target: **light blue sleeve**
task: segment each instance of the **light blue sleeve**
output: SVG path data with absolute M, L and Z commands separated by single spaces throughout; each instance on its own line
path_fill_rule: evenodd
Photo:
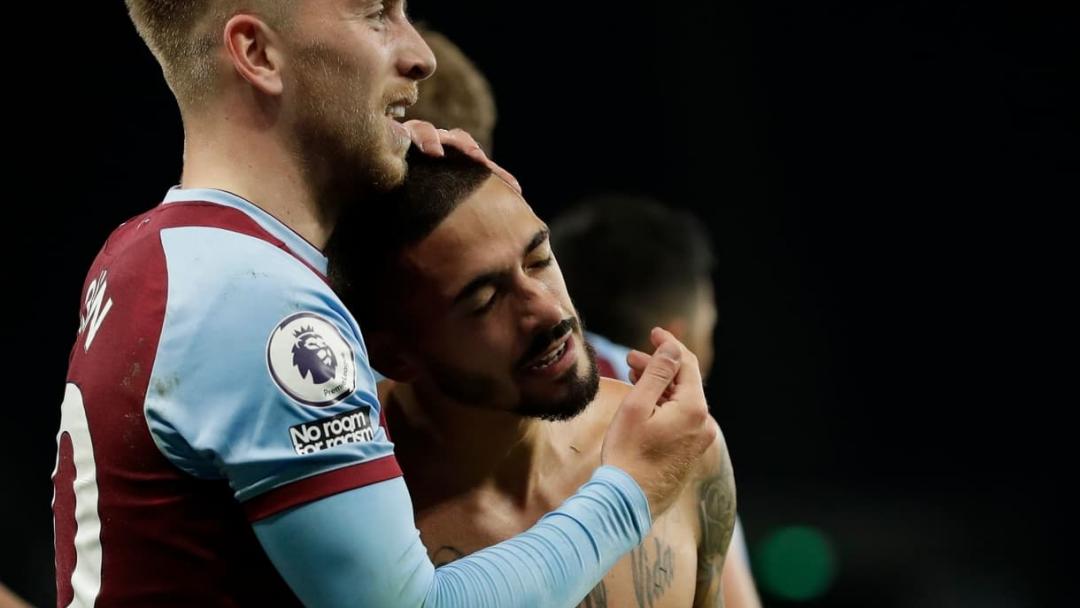
M 408 490 L 400 477 L 315 501 L 255 523 L 254 529 L 271 560 L 300 599 L 310 607 L 486 608 L 571 608 L 582 601 L 620 557 L 637 545 L 649 532 L 651 521 L 647 500 L 637 483 L 620 469 L 604 465 L 576 493 L 530 529 L 510 539 L 435 569 L 416 531 Z
M 202 479 L 227 479 L 252 519 L 325 494 L 383 480 L 401 473 L 393 458 L 393 446 L 382 427 L 376 388 L 358 326 L 326 283 L 316 273 L 288 253 L 263 240 L 217 228 L 185 227 L 162 231 L 161 238 L 166 260 L 168 296 L 162 329 L 144 407 L 147 423 L 158 448 L 177 467 Z M 275 498 L 284 487 L 292 485 L 289 503 Z

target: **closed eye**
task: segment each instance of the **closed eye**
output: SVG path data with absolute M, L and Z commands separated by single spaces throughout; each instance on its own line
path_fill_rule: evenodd
M 494 291 L 489 299 L 478 308 L 472 310 L 471 313 L 474 316 L 481 316 L 483 315 L 492 309 L 498 297 L 498 291 Z
M 542 269 L 550 266 L 554 260 L 553 256 L 548 255 L 548 257 L 537 261 L 529 265 L 529 269 Z

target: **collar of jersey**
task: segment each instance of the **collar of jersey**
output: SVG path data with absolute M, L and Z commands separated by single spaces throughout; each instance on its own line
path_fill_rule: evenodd
M 173 187 L 168 192 L 163 202 L 165 204 L 176 202 L 207 202 L 233 208 L 243 212 L 273 236 L 284 242 L 289 249 L 325 276 L 328 264 L 327 259 L 320 250 L 279 220 L 253 203 L 231 193 L 215 189 L 183 189 L 179 187 Z

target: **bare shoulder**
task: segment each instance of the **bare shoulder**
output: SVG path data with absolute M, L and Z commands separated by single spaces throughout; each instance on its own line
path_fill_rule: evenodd
M 593 455 L 599 461 L 603 440 L 614 416 L 627 393 L 631 390 L 632 386 L 616 380 L 601 377 L 599 388 L 593 400 L 583 413 L 569 421 L 550 423 L 559 428 L 571 447 L 575 452 Z
M 601 377 L 598 397 L 603 396 L 607 399 L 614 399 L 617 405 L 633 389 L 633 385 L 623 381 L 605 377 Z
M 731 471 L 731 464 L 727 446 L 723 433 L 715 419 L 710 414 L 708 423 L 715 427 L 716 435 L 712 443 L 703 454 L 696 470 L 696 477 L 699 481 L 727 473 Z
M 610 424 L 618 408 L 626 396 L 632 390 L 633 386 L 624 382 L 608 378 L 600 378 L 600 385 L 596 396 L 588 411 L 593 420 L 605 427 Z

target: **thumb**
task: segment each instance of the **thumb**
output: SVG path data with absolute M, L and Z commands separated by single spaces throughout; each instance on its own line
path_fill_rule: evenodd
M 655 405 L 677 376 L 682 364 L 682 352 L 678 344 L 673 341 L 665 341 L 660 345 L 652 356 L 644 370 L 640 372 L 637 382 L 624 400 L 624 404 L 634 404 L 638 407 L 646 407 L 650 408 Z

